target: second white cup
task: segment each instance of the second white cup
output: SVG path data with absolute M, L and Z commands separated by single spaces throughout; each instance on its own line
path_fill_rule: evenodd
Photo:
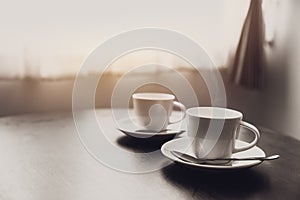
M 186 110 L 185 106 L 181 103 L 174 101 L 175 96 L 171 94 L 161 93 L 136 93 L 132 95 L 134 112 L 138 124 L 143 127 L 147 130 L 152 131 L 158 132 L 162 130 L 166 129 L 169 124 L 177 123 L 184 119 Z M 170 121 L 170 117 L 173 111 L 173 107 L 177 107 L 181 110 L 182 114 L 180 119 L 175 121 Z

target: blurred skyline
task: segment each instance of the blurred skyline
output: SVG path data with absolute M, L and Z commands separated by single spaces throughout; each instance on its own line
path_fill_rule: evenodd
M 249 1 L 231 0 L 222 0 L 206 1 L 202 0 L 182 1 L 173 1 L 169 0 L 163 1 L 156 0 L 150 1 L 140 1 L 136 0 L 124 1 L 70 1 L 66 0 L 40 1 L 35 0 L 23 1 L 12 0 L 1 4 L 0 11 L 0 44 L 0 70 L 1 76 L 23 76 L 27 74 L 34 76 L 58 76 L 68 74 L 74 74 L 91 51 L 107 39 L 122 32 L 143 27 L 156 27 L 174 30 L 182 33 L 190 37 L 204 47 L 217 65 L 224 65 L 230 52 L 238 41 L 241 28 L 249 5 Z

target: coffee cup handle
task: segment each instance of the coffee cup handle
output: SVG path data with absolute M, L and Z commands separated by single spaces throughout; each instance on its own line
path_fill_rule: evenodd
M 185 118 L 186 114 L 186 108 L 182 103 L 175 101 L 174 100 L 173 105 L 174 107 L 178 107 L 181 111 L 182 113 L 182 117 L 180 119 L 173 122 L 169 121 L 169 124 L 172 124 L 177 123 L 181 121 Z
M 260 134 L 258 129 L 253 125 L 249 123 L 242 121 L 240 122 L 240 126 L 244 127 L 252 132 L 255 136 L 254 140 L 248 145 L 244 147 L 238 148 L 236 147 L 235 146 L 233 151 L 234 153 L 244 151 L 251 148 L 257 144 L 260 137 Z

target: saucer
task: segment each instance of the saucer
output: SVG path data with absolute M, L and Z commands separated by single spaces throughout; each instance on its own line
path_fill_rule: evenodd
M 224 170 L 233 169 L 240 169 L 252 167 L 261 163 L 263 162 L 258 160 L 240 161 L 232 161 L 231 165 L 213 164 L 198 164 L 184 161 L 179 159 L 173 155 L 170 151 L 179 151 L 187 153 L 193 155 L 190 145 L 190 139 L 186 137 L 183 137 L 166 142 L 161 148 L 161 151 L 164 156 L 178 163 L 199 168 L 210 169 L 226 169 Z M 263 157 L 266 155 L 264 151 L 260 148 L 257 146 L 255 146 L 250 149 L 241 152 L 235 153 L 232 154 L 232 157 L 237 158 L 241 158 L 257 156 L 258 158 L 259 156 Z M 244 141 L 237 140 L 236 142 L 236 146 L 241 147 L 250 144 Z
M 143 138 L 143 139 L 155 137 L 173 137 L 177 135 L 181 134 L 186 131 L 182 129 L 181 130 L 180 123 L 176 124 L 172 124 L 168 125 L 167 129 L 158 132 L 146 130 L 147 129 L 143 129 L 143 127 L 138 125 L 135 122 L 134 124 L 135 119 L 133 118 L 124 118 L 122 119 L 117 121 L 116 126 L 117 124 L 117 129 L 118 129 L 125 134 L 132 137 L 139 138 Z

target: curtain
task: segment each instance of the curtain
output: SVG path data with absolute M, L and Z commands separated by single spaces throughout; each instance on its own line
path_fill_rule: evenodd
M 232 65 L 230 69 L 231 70 L 230 79 L 233 82 L 239 85 L 243 86 L 247 88 L 252 88 L 252 89 L 261 87 L 262 83 L 263 74 L 265 61 L 264 50 L 265 35 L 264 30 L 264 24 L 262 8 L 262 0 L 251 0 L 250 6 L 243 26 L 240 38 Z

